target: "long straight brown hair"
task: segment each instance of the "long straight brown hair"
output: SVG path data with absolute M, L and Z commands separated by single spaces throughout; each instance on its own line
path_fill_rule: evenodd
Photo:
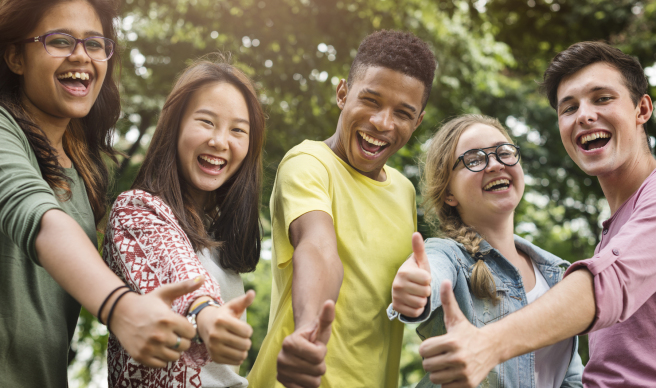
M 222 55 L 214 54 L 194 63 L 181 74 L 165 103 L 149 148 L 132 188 L 143 190 L 158 196 L 171 208 L 181 227 L 196 250 L 204 248 L 215 248 L 219 250 L 219 260 L 222 267 L 242 273 L 254 271 L 260 256 L 261 227 L 259 215 L 262 178 L 262 150 L 264 142 L 265 116 L 252 83 L 244 73 L 226 62 Z M 179 168 L 177 146 L 182 118 L 193 95 L 196 91 L 218 83 L 229 83 L 240 91 L 247 103 L 250 126 L 248 152 L 238 171 L 213 193 L 214 204 L 203 214 L 198 213 L 189 191 L 188 184 L 183 178 Z M 203 218 L 208 216 L 213 219 L 208 229 L 204 226 Z
M 113 77 L 115 67 L 120 65 L 118 49 L 114 49 L 114 55 L 107 61 L 107 72 L 100 92 L 90 111 L 85 117 L 71 120 L 63 138 L 63 147 L 85 184 L 87 194 L 94 216 L 96 224 L 101 220 L 107 210 L 107 194 L 110 178 L 108 169 L 103 159 L 104 154 L 116 163 L 116 153 L 112 146 L 114 127 L 120 116 L 120 99 L 118 87 Z M 60 197 L 65 200 L 71 198 L 70 183 L 62 167 L 58 164 L 57 154 L 42 129 L 28 115 L 21 103 L 21 77 L 11 71 L 3 59 L 0 63 L 0 105 L 12 115 L 25 134 L 36 156 L 43 179 L 54 189 L 64 192 Z M 24 48 L 24 44 L 15 44 L 35 28 L 43 16 L 55 5 L 69 0 L 0 0 L 0 58 L 3 58 L 6 51 L 13 44 L 20 53 Z M 117 14 L 116 2 L 110 0 L 86 0 L 95 10 L 102 24 L 104 37 L 117 41 L 113 20 Z

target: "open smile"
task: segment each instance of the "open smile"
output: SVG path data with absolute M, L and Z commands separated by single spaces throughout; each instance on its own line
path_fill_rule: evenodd
M 375 158 L 381 154 L 383 150 L 389 146 L 389 142 L 384 141 L 373 137 L 362 131 L 358 130 L 357 132 L 358 142 L 362 151 L 367 157 L 371 158 Z
M 87 95 L 90 89 L 89 87 L 94 79 L 93 74 L 83 71 L 69 71 L 57 75 L 56 77 L 58 81 L 63 88 L 71 94 L 78 96 L 83 96 Z
M 202 154 L 197 157 L 197 161 L 202 171 L 210 175 L 219 175 L 222 171 L 227 165 L 227 161 L 222 158 L 206 154 Z
M 492 181 L 483 186 L 483 190 L 489 192 L 493 192 L 504 191 L 510 188 L 511 184 L 511 180 L 510 180 L 506 178 L 498 178 L 500 179 L 495 179 Z
M 577 145 L 585 151 L 591 151 L 603 148 L 608 144 L 612 136 L 609 132 L 603 131 L 593 131 L 595 132 L 590 132 L 579 135 L 577 139 Z

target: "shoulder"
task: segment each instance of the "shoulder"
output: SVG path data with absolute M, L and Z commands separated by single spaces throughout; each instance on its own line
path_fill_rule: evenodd
M 335 157 L 330 149 L 323 142 L 315 141 L 305 140 L 288 151 L 281 161 L 280 166 L 292 164 L 299 167 L 318 165 L 324 165 L 329 162 Z
M 570 263 L 551 253 L 533 244 L 527 240 L 517 235 L 514 235 L 514 239 L 516 247 L 517 247 L 525 253 L 529 255 L 529 257 L 535 261 L 540 264 L 546 264 L 554 266 L 562 266 L 569 267 Z
M 11 113 L 1 106 L 0 107 L 0 135 L 3 139 L 3 143 L 4 142 L 9 139 L 15 139 L 10 141 L 14 143 L 18 140 L 21 144 L 31 149 L 31 147 L 29 147 L 29 143 L 25 134 L 14 118 Z
M 175 217 L 169 206 L 159 197 L 142 190 L 130 190 L 120 194 L 117 198 L 113 206 L 112 211 L 111 218 L 116 218 L 129 219 L 133 222 L 145 222 L 157 219 L 167 222 L 176 222 Z
M 385 171 L 389 174 L 393 184 L 405 187 L 407 189 L 412 190 L 413 194 L 415 192 L 415 188 L 411 181 L 404 175 L 396 169 L 388 165 L 385 165 Z
M 454 260 L 457 259 L 458 253 L 462 252 L 462 245 L 451 239 L 447 238 L 430 238 L 425 240 L 425 249 L 428 255 L 435 254 L 441 254 L 446 256 Z

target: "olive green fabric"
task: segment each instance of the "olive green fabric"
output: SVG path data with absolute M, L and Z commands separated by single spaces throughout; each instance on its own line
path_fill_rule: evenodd
M 97 245 L 94 219 L 83 182 L 74 168 L 66 169 L 66 175 L 72 179 L 72 196 L 68 201 L 60 202 L 42 178 L 35 155 L 23 132 L 6 110 L 0 108 L 0 387 L 67 387 L 68 350 L 75 328 L 80 309 L 79 303 L 63 290 L 38 263 L 35 246 L 41 218 L 46 211 L 53 209 L 63 210 L 79 223 L 93 243 Z

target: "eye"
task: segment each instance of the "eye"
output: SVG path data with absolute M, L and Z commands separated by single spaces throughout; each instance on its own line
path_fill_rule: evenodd
M 234 128 L 232 128 L 233 133 L 234 132 L 243 133 L 247 134 L 248 133 L 245 129 L 236 127 Z
M 573 105 L 567 107 L 561 111 L 561 114 L 564 114 L 569 113 L 574 111 L 577 107 Z
M 611 100 L 613 98 L 609 96 L 603 96 L 605 97 L 601 97 L 596 101 L 599 102 L 607 102 Z
M 378 103 L 375 99 L 368 97 L 362 97 L 362 99 L 368 102 L 373 104 L 378 105 Z
M 68 39 L 64 38 L 56 38 L 48 42 L 49 47 L 50 46 L 57 47 L 68 47 L 72 44 Z
M 98 39 L 91 39 L 86 41 L 85 46 L 87 49 L 98 50 L 104 49 L 104 42 Z
M 203 119 L 199 119 L 197 120 L 207 125 L 212 127 L 214 126 L 213 122 L 209 121 L 211 120 Z
M 413 115 L 406 111 L 402 110 L 397 112 L 399 113 L 399 115 L 403 117 L 403 118 L 407 120 L 411 120 L 415 117 Z

